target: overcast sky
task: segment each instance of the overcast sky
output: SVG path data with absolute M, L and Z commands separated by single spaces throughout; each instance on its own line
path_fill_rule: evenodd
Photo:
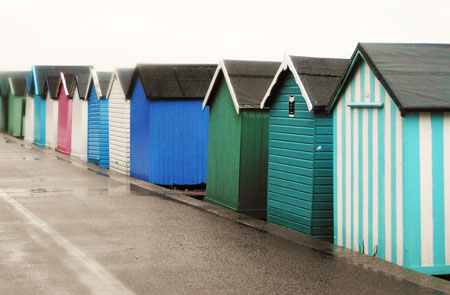
M 385 0 L 368 1 L 272 0 L 268 1 L 226 0 L 221 1 L 213 0 L 149 0 L 145 1 L 129 0 L 6 0 L 1 4 L 0 21 L 0 70 L 28 70 L 32 64 L 91 64 L 100 70 L 111 70 L 115 67 L 132 66 L 139 62 L 188 63 L 215 63 L 221 58 L 229 58 L 259 60 L 281 60 L 285 52 L 297 55 L 325 57 L 349 57 L 358 42 L 399 42 L 450 43 L 450 0 L 411 0 L 407 1 Z

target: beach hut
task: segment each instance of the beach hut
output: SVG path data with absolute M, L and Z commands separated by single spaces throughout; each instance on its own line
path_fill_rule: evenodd
M 58 106 L 57 151 L 58 151 L 66 155 L 70 155 L 72 142 L 72 127 L 73 105 L 73 99 L 69 99 L 73 95 L 77 87 L 75 78 L 81 77 L 81 79 L 87 81 L 90 71 L 90 67 L 86 67 L 63 73 L 61 72 L 57 87 L 57 91 L 56 95 L 58 99 Z
M 53 150 L 56 148 L 57 140 L 58 116 L 58 98 L 56 94 L 57 90 L 57 86 L 59 75 L 47 75 L 45 78 L 45 84 L 42 97 L 45 97 L 45 147 Z
M 33 143 L 41 147 L 45 146 L 46 140 L 46 128 L 47 92 L 44 94 L 44 90 L 47 84 L 46 82 L 48 76 L 52 78 L 50 82 L 57 84 L 60 72 L 72 72 L 87 67 L 85 66 L 56 66 L 36 65 L 32 67 L 31 78 L 33 85 L 30 87 L 34 102 L 34 136 Z M 54 107 L 54 103 L 53 101 L 49 103 Z M 52 81 L 55 77 L 56 82 Z
M 70 155 L 86 161 L 87 161 L 87 141 L 88 119 L 88 103 L 85 96 L 87 91 L 87 87 L 90 77 L 90 69 L 85 73 L 79 73 L 74 76 L 72 82 L 68 83 L 72 85 L 69 92 L 69 97 L 72 101 L 72 112 L 71 135 Z
M 86 96 L 88 103 L 88 119 L 87 158 L 88 162 L 95 164 L 103 168 L 109 168 L 109 118 L 108 101 L 106 97 L 107 90 L 112 76 L 112 72 L 98 72 L 92 69 L 89 71 L 91 72 L 88 84 Z
M 332 94 L 338 85 L 348 63 L 347 59 L 318 58 L 297 56 L 286 56 L 279 69 L 261 104 L 261 109 L 269 106 L 268 162 L 267 220 L 304 233 L 333 241 L 333 222 L 332 141 L 332 116 L 327 116 L 325 111 Z
M 130 101 L 126 99 L 126 95 L 128 92 L 132 76 L 134 69 L 129 69 L 121 68 L 115 70 L 106 95 L 109 101 L 109 141 L 110 169 L 124 174 L 129 175 L 130 171 Z
M 7 101 L 8 103 L 6 91 L 7 93 L 8 79 L 8 72 L 0 72 L 0 132 L 7 132 L 8 126 L 7 128 L 8 118 L 8 106 Z
M 17 137 L 22 137 L 23 135 L 22 129 L 23 125 L 23 103 L 26 85 L 25 79 L 29 72 L 17 71 L 12 71 L 10 72 L 0 72 L 0 99 L 1 97 L 0 106 L 1 111 L 0 114 L 0 126 L 1 131 L 6 132 L 11 135 Z
M 24 141 L 31 143 L 34 142 L 34 98 L 32 94 L 34 91 L 34 85 L 32 77 L 32 72 L 26 77 L 25 101 L 24 124 Z
M 208 112 L 202 112 L 201 105 L 216 67 L 215 65 L 204 65 L 142 64 L 137 66 L 133 74 L 128 97 L 131 97 L 130 121 L 130 176 L 143 180 L 164 185 L 197 185 L 206 182 L 206 166 L 208 127 Z
M 260 109 L 261 102 L 281 63 L 277 62 L 222 60 L 215 73 L 203 103 L 203 109 L 210 108 L 209 132 L 207 166 L 207 183 L 205 200 L 225 207 L 261 218 L 266 218 L 267 168 L 267 157 L 268 109 Z
M 450 44 L 403 44 L 359 43 L 353 54 L 350 65 L 327 110 L 333 113 L 334 189 L 335 244 L 386 260 L 414 270 L 429 274 L 450 274 Z
M 26 76 L 29 75 L 29 72 L 11 72 L 8 76 L 8 85 L 6 93 L 8 102 L 8 134 L 15 137 L 23 137 L 24 113 L 24 96 L 26 92 Z

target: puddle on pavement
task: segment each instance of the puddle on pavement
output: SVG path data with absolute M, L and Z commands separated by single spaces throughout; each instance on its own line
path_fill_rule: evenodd
M 36 193 L 34 194 L 39 193 L 47 193 L 47 190 L 43 189 L 39 189 L 41 188 L 37 189 L 31 189 L 30 192 L 32 193 Z
M 68 163 L 70 163 L 72 162 L 68 159 L 63 157 L 57 156 L 56 155 L 56 159 L 59 160 L 64 161 Z
M 87 168 L 87 170 L 91 171 L 99 175 L 107 177 L 111 177 L 109 175 L 100 171 L 95 170 L 91 168 Z

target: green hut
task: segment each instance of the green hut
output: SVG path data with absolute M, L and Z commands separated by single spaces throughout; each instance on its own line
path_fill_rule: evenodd
M 0 132 L 7 132 L 7 113 L 8 115 L 7 108 L 7 101 L 6 88 L 8 84 L 8 80 L 7 76 L 8 72 L 0 72 Z
M 267 165 L 268 110 L 260 108 L 261 102 L 281 63 L 273 62 L 222 60 L 218 66 L 203 103 L 203 109 L 209 108 L 209 133 L 208 144 L 206 200 L 219 205 L 260 218 L 266 218 L 267 190 Z
M 8 76 L 8 81 L 6 89 L 7 105 L 7 130 L 9 135 L 16 137 L 23 137 L 24 107 L 25 98 L 24 97 L 26 86 L 26 77 L 30 72 L 11 72 Z

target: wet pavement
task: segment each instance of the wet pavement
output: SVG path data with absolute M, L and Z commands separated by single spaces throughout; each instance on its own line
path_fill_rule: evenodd
M 21 141 L 8 140 L 0 135 L 0 294 L 443 294 L 439 291 L 420 286 L 405 280 L 400 280 L 388 274 L 350 263 L 344 258 L 311 248 L 179 202 L 158 193 L 138 188 L 125 177 L 111 177 L 100 169 L 71 164 L 69 159 L 22 146 Z

